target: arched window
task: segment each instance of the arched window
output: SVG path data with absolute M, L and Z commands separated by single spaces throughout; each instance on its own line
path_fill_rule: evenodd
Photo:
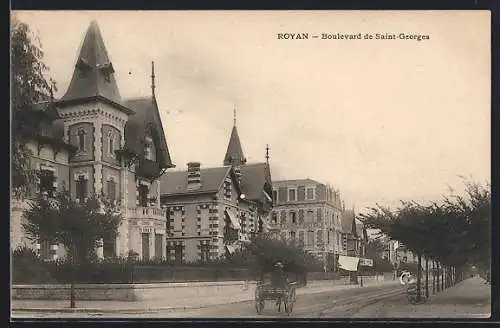
M 81 128 L 78 132 L 77 137 L 78 135 L 78 150 L 80 151 L 84 151 L 85 149 L 85 131 L 82 129 Z

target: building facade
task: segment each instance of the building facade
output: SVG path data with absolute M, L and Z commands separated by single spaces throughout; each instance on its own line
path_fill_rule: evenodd
M 275 235 L 282 238 L 294 240 L 306 250 L 328 262 L 333 263 L 334 254 L 340 254 L 342 247 L 342 202 L 339 191 L 335 190 L 330 186 L 310 179 L 302 179 L 298 180 L 273 181 L 273 197 L 275 204 L 268 221 Z
M 355 218 L 355 210 L 348 210 L 344 209 L 342 213 L 342 245 L 341 250 L 339 254 L 347 256 L 357 257 L 364 258 L 366 255 L 366 245 L 368 242 L 368 235 L 366 230 L 362 222 Z
M 166 209 L 169 217 L 167 228 L 167 253 L 170 260 L 178 262 L 193 262 L 213 260 L 232 252 L 241 247 L 243 243 L 248 242 L 253 234 L 261 232 L 264 228 L 267 215 L 272 206 L 272 185 L 269 163 L 246 163 L 235 124 L 233 128 L 222 167 L 202 168 L 199 162 L 188 163 L 187 171 L 170 171 L 162 178 L 161 191 L 161 206 Z
M 144 259 L 166 257 L 166 211 L 160 208 L 160 177 L 169 168 L 173 167 L 160 118 L 154 90 L 154 66 L 152 66 L 152 92 L 150 96 L 137 99 L 122 99 L 114 75 L 115 70 L 110 60 L 97 22 L 93 21 L 87 30 L 79 53 L 70 84 L 62 98 L 33 106 L 28 115 L 34 115 L 32 130 L 27 147 L 34 153 L 30 160 L 30 167 L 40 173 L 39 181 L 32 189 L 32 194 L 42 193 L 50 197 L 54 192 L 68 190 L 74 199 L 84 201 L 92 194 L 102 195 L 114 201 L 121 210 L 123 217 L 116 240 L 103 241 L 102 256 L 127 256 L 131 250 Z M 24 244 L 31 247 L 40 247 L 42 255 L 49 257 L 65 256 L 65 251 L 61 245 L 48 245 L 48 241 L 30 241 L 22 234 L 22 213 L 30 200 L 17 200 L 12 201 L 11 240 L 13 248 Z M 44 119 L 37 120 L 38 115 Z

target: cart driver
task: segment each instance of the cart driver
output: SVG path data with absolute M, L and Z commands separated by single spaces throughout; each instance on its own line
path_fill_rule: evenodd
M 284 265 L 280 262 L 277 262 L 274 266 L 271 275 L 271 283 L 274 288 L 283 289 L 285 289 L 288 285 L 287 276 L 283 269 L 284 269 Z

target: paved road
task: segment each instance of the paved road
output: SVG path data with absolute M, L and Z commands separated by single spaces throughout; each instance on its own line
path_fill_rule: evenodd
M 389 296 L 402 293 L 405 290 L 399 285 L 379 285 L 374 286 L 303 295 L 298 295 L 291 318 L 312 318 L 316 317 L 331 318 L 340 318 L 351 317 L 365 306 Z M 286 318 L 289 316 L 282 312 L 279 312 L 272 301 L 266 302 L 266 307 L 261 315 L 257 315 L 253 301 L 247 301 L 238 303 L 212 306 L 200 309 L 166 311 L 162 311 L 154 313 L 136 314 L 129 314 L 123 313 L 117 314 L 105 313 L 101 314 L 83 313 L 40 313 L 40 314 L 17 312 L 13 313 L 13 317 L 20 318 L 34 317 L 43 318 L 71 318 L 91 317 L 100 318 L 176 318 L 215 318 L 274 318 L 279 317 Z

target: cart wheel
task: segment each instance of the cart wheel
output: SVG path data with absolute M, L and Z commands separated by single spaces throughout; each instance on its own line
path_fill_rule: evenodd
M 285 307 L 285 311 L 289 316 L 292 311 L 293 311 L 293 307 L 295 302 L 295 289 L 291 289 L 288 294 L 286 299 L 284 303 Z
M 262 300 L 256 300 L 255 304 L 256 310 L 258 314 L 261 314 L 264 308 L 264 301 Z

